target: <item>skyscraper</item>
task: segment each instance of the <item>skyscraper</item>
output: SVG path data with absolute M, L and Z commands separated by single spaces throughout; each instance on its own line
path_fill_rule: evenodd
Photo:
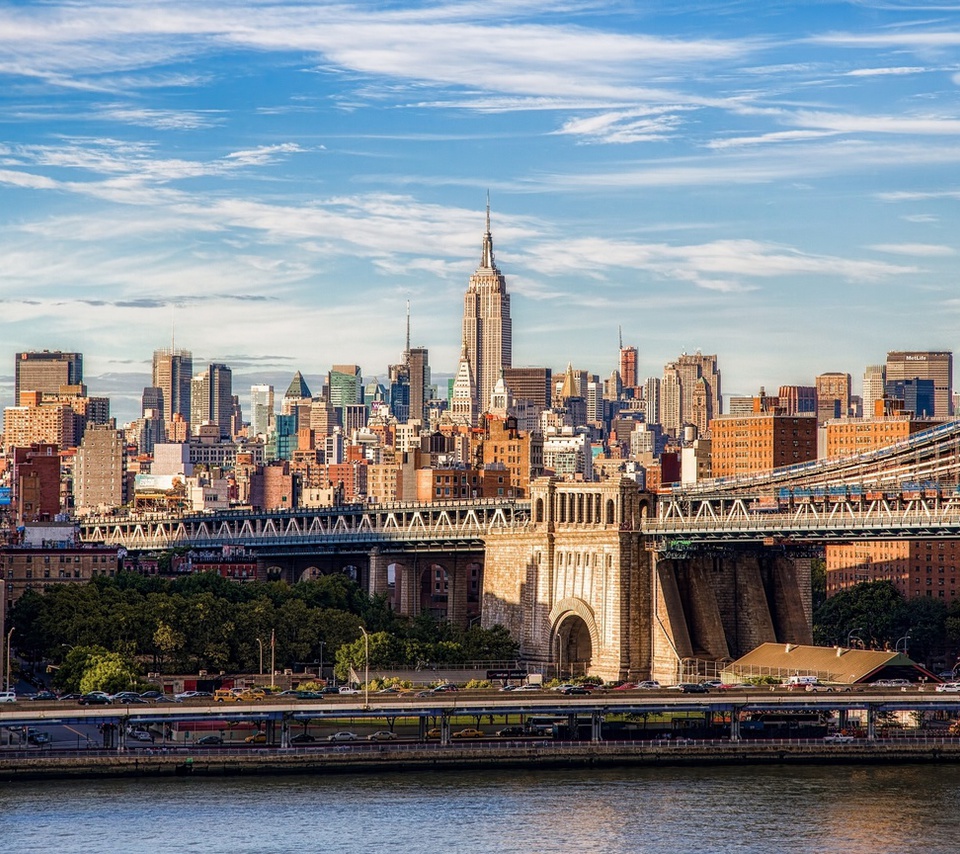
M 815 380 L 818 422 L 822 423 L 833 418 L 849 417 L 850 413 L 852 390 L 851 374 L 839 372 L 829 372 L 817 376 Z
M 863 388 L 862 397 L 863 417 L 870 419 L 875 418 L 875 405 L 877 400 L 882 400 L 885 392 L 886 376 L 886 365 L 873 365 L 866 367 L 863 378 Z
M 262 435 L 266 436 L 273 425 L 275 414 L 275 394 L 273 385 L 263 384 L 251 385 L 250 395 L 251 407 L 251 431 L 252 436 Z
M 952 413 L 952 351 L 892 351 L 887 353 L 886 370 L 886 382 L 891 382 L 914 379 L 934 380 L 934 407 L 933 418 L 948 418 Z
M 186 350 L 158 349 L 153 354 L 152 386 L 161 389 L 163 396 L 163 418 L 169 424 L 173 419 L 173 415 L 180 414 L 188 424 L 191 419 L 191 405 L 192 353 Z
M 637 365 L 638 363 L 638 348 L 633 346 L 623 347 L 622 333 L 620 337 L 619 362 L 619 372 L 622 386 L 625 388 L 635 388 L 638 383 Z
M 708 432 L 710 422 L 722 413 L 720 375 L 716 355 L 704 355 L 699 352 L 691 355 L 684 353 L 675 361 L 665 365 L 661 393 L 661 423 L 665 431 L 675 437 L 679 436 L 682 427 L 687 424 L 695 424 L 701 436 Z
M 220 438 L 226 439 L 231 438 L 231 432 L 234 410 L 231 369 L 226 365 L 214 363 L 209 365 L 208 369 L 191 379 L 191 431 L 195 433 L 202 424 L 209 423 L 218 425 Z
M 58 394 L 62 386 L 82 385 L 82 354 L 57 351 L 17 352 L 15 364 L 15 405 L 21 405 L 21 391 L 36 391 L 45 394 Z
M 483 237 L 480 266 L 470 278 L 464 301 L 462 344 L 467 356 L 476 388 L 476 410 L 479 415 L 488 409 L 492 392 L 504 369 L 512 366 L 512 326 L 510 314 L 510 298 L 507 292 L 505 279 L 495 262 L 490 223 L 490 208 L 488 199 L 486 214 L 486 229 Z
M 426 410 L 430 397 L 431 375 L 429 364 L 428 349 L 421 347 L 407 349 L 407 360 L 409 384 L 409 419 L 416 419 L 426 423 Z

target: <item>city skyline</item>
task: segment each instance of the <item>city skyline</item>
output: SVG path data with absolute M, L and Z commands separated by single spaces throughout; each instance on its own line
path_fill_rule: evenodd
M 412 345 L 428 349 L 434 378 L 453 376 L 460 353 L 463 292 L 481 248 L 485 192 L 490 190 L 497 259 L 511 294 L 514 366 L 578 367 L 607 377 L 618 365 L 619 341 L 638 348 L 637 376 L 656 376 L 681 352 L 718 354 L 726 396 L 756 393 L 761 385 L 810 384 L 819 373 L 849 371 L 858 394 L 864 370 L 893 350 L 954 350 L 957 187 L 947 178 L 960 157 L 958 13 L 911 3 L 751 3 L 553 4 L 503 1 L 480 4 L 305 5 L 248 3 L 20 5 L 0 9 L 0 157 L 1 330 L 9 351 L 82 351 L 90 393 L 110 396 L 119 422 L 135 418 L 154 350 L 174 345 L 192 351 L 196 364 L 227 363 L 246 407 L 249 385 L 266 382 L 282 389 L 297 370 L 314 380 L 336 363 L 354 363 L 381 380 L 403 351 L 405 302 L 411 301 Z M 13 405 L 13 375 L 0 369 L 0 406 Z

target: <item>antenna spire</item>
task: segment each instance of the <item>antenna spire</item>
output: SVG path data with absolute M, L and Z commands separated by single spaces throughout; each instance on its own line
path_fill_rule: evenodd
M 405 353 L 409 361 L 410 345 L 410 302 L 408 299 L 406 302 L 406 342 Z
M 486 214 L 486 228 L 483 239 L 481 261 L 481 267 L 490 269 L 495 267 L 495 263 L 490 222 L 490 205 L 489 190 L 487 191 Z

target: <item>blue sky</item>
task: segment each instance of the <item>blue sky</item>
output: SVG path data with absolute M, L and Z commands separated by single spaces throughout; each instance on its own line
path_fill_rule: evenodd
M 641 376 L 660 375 L 664 363 L 683 352 L 718 353 L 726 395 L 811 381 L 822 371 L 850 371 L 857 388 L 865 365 L 882 362 L 888 349 L 954 349 L 960 300 L 956 282 L 960 189 L 960 4 L 954 2 L 746 2 L 741 0 L 374 2 L 55 2 L 0 3 L 0 405 L 11 405 L 13 353 L 26 349 L 81 350 L 90 393 L 111 395 L 120 421 L 135 417 L 153 349 L 175 343 L 193 351 L 195 362 L 227 361 L 245 407 L 250 382 L 267 380 L 283 389 L 298 369 L 316 389 L 332 363 L 360 363 L 366 377 L 382 376 L 403 350 L 405 302 L 411 301 L 413 345 L 428 347 L 434 375 L 453 373 L 459 353 L 463 291 L 479 259 L 486 191 L 490 191 L 495 250 L 512 296 L 514 365 L 576 366 L 607 377 L 617 364 L 618 332 L 639 350 Z

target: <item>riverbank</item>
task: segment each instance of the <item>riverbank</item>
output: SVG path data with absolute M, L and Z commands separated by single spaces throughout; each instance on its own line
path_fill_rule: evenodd
M 249 776 L 477 769 L 482 768 L 560 768 L 583 767 L 715 765 L 960 763 L 960 744 L 939 739 L 919 740 L 900 739 L 872 742 L 864 740 L 845 744 L 825 744 L 818 742 L 731 742 L 709 741 L 686 743 L 655 742 L 579 743 L 500 743 L 493 745 L 467 745 L 355 746 L 325 749 L 148 752 L 143 750 L 8 757 L 0 756 L 0 781 L 11 782 L 44 779 L 88 779 L 118 777 Z

